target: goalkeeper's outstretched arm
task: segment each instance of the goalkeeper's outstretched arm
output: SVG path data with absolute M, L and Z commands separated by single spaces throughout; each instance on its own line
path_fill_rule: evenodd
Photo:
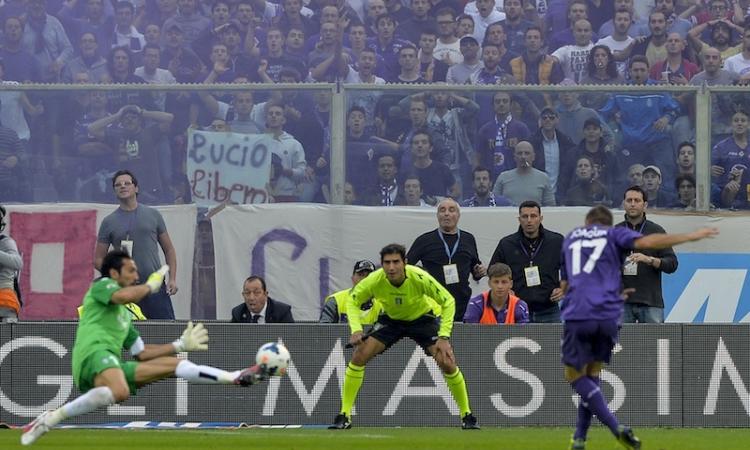
M 199 351 L 204 351 L 208 349 L 208 332 L 201 322 L 195 325 L 190 321 L 180 338 L 169 344 L 143 344 L 142 340 L 137 341 L 131 348 L 131 354 L 140 361 L 145 361 L 154 359 L 159 357 L 172 356 L 180 352 Z

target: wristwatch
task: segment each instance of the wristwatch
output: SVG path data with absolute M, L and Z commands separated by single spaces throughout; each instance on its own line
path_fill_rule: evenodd
M 439 339 L 445 340 L 449 340 L 451 338 L 448 336 L 438 336 Z

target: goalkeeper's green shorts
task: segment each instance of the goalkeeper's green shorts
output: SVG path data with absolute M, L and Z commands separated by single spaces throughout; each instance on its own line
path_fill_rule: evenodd
M 95 387 L 94 381 L 97 375 L 107 369 L 112 368 L 116 368 L 121 369 L 124 373 L 131 395 L 135 395 L 137 391 L 137 387 L 135 379 L 135 372 L 138 362 L 134 361 L 127 361 L 123 362 L 120 357 L 107 350 L 97 350 L 83 360 L 78 370 L 72 372 L 79 374 L 74 381 L 81 392 L 86 392 Z

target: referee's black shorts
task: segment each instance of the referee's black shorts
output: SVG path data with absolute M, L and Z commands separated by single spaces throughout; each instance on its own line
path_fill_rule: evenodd
M 387 349 L 405 337 L 414 340 L 429 355 L 428 348 L 436 343 L 441 322 L 441 318 L 429 313 L 411 321 L 404 321 L 392 319 L 386 315 L 381 314 L 373 327 L 373 331 L 368 335 L 383 343 Z

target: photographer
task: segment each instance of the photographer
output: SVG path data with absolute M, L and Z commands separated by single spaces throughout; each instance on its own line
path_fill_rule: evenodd
M 0 234 L 0 322 L 6 321 L 11 322 L 17 321 L 21 305 L 18 290 L 18 275 L 22 267 L 22 259 L 17 248 L 16 242 L 6 234 Z M 0 204 L 0 233 L 4 230 L 5 226 L 6 209 Z

